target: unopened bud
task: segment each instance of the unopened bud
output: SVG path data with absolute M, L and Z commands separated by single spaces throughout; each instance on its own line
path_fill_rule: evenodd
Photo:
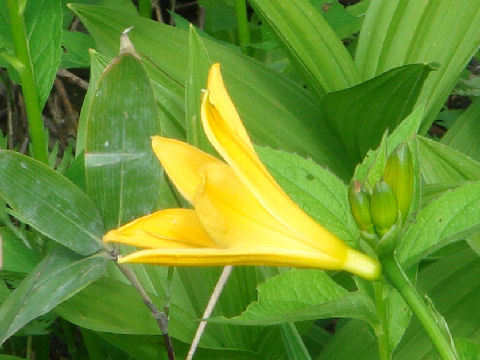
M 389 157 L 387 161 L 383 177 L 385 182 L 390 185 L 394 192 L 397 200 L 398 208 L 402 215 L 402 219 L 405 220 L 408 214 L 413 194 L 413 182 L 414 178 L 413 173 L 413 162 L 411 153 L 407 144 L 401 143 Z
M 359 229 L 368 233 L 374 233 L 374 229 L 370 213 L 370 196 L 365 190 L 362 185 L 359 181 L 352 181 L 349 186 L 348 193 L 348 198 L 352 215 Z
M 385 181 L 381 180 L 375 185 L 371 198 L 371 213 L 372 221 L 378 234 L 382 237 L 390 228 L 390 227 L 396 223 L 398 217 L 397 200 L 392 188 Z

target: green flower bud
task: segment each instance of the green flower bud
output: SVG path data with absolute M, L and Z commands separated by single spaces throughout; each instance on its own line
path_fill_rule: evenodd
M 389 157 L 387 161 L 383 177 L 386 183 L 391 186 L 397 199 L 398 209 L 402 215 L 402 219 L 405 220 L 408 214 L 410 207 L 413 194 L 413 182 L 414 178 L 413 173 L 413 162 L 411 153 L 407 144 L 401 143 Z
M 371 219 L 370 212 L 370 199 L 369 195 L 365 190 L 362 185 L 359 181 L 352 181 L 349 186 L 348 193 L 348 198 L 352 215 L 359 229 L 368 233 L 374 233 L 374 227 Z
M 381 180 L 375 186 L 371 198 L 371 213 L 372 221 L 378 234 L 382 237 L 390 228 L 390 227 L 396 223 L 398 216 L 397 200 L 392 188 L 385 181 Z

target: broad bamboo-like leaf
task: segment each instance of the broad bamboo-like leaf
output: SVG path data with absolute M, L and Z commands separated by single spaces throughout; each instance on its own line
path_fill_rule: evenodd
M 320 164 L 327 166 L 343 179 L 349 179 L 351 172 L 336 138 L 326 125 L 315 101 L 311 94 L 296 83 L 284 76 L 267 68 L 261 64 L 209 39 L 204 39 L 205 47 L 211 60 L 220 62 L 227 87 L 251 136 L 256 143 L 296 152 L 302 155 L 311 157 Z M 115 56 L 118 50 L 118 44 L 121 32 L 127 27 L 135 26 L 129 35 L 138 52 L 147 56 L 155 66 L 146 61 L 146 66 L 152 81 L 157 101 L 165 107 L 160 110 L 169 114 L 168 125 L 162 125 L 162 134 L 169 136 L 164 130 L 184 127 L 185 115 L 177 109 L 184 108 L 184 89 L 178 88 L 178 84 L 185 85 L 188 50 L 188 35 L 186 31 L 150 21 L 140 17 L 131 17 L 113 9 L 76 4 L 70 6 L 85 24 L 94 38 L 99 49 L 108 56 Z M 177 137 L 181 137 L 181 132 L 177 131 Z
M 480 334 L 477 327 L 480 322 L 480 314 L 477 310 L 480 293 L 480 263 L 477 256 L 470 249 L 466 249 L 445 258 L 421 270 L 419 274 L 418 287 L 431 297 L 437 308 L 446 318 L 453 336 L 457 338 L 467 338 L 476 343 L 480 342 Z M 371 360 L 373 355 L 377 352 L 376 340 L 365 324 L 359 321 L 353 320 L 337 331 L 335 335 L 322 352 L 318 360 L 334 359 L 339 360 Z M 393 356 L 395 360 L 428 359 L 436 359 L 437 355 L 430 340 L 418 321 L 414 318 Z
M 253 303 L 240 315 L 229 319 L 219 318 L 213 320 L 243 325 L 266 325 L 333 317 L 346 317 L 359 318 L 368 322 L 373 325 L 377 324 L 378 320 L 374 304 L 369 298 L 358 293 L 351 293 L 337 284 L 325 273 L 317 270 L 292 270 L 271 278 L 258 287 L 258 301 Z
M 333 30 L 309 1 L 305 0 L 290 1 L 252 0 L 250 2 L 256 11 L 261 17 L 272 29 L 289 56 L 301 71 L 310 86 L 317 94 L 321 94 L 349 87 L 359 82 L 359 77 L 352 59 L 344 46 Z
M 91 199 L 76 186 L 63 176 L 45 165 L 31 158 L 15 152 L 1 150 L 0 155 L 0 196 L 8 203 L 20 220 L 30 225 L 48 237 L 82 255 L 89 255 L 101 249 L 101 237 L 105 231 L 101 216 Z
M 435 118 L 454 86 L 460 74 L 480 45 L 480 34 L 477 30 L 480 26 L 480 2 L 467 0 L 448 0 L 424 1 L 392 0 L 393 1 L 373 0 L 370 4 L 360 35 L 355 57 L 355 61 L 362 79 L 368 79 L 395 67 L 412 63 L 427 63 L 436 62 L 441 65 L 438 70 L 430 75 L 423 88 L 418 101 L 427 103 L 427 112 L 421 131 L 426 132 Z
M 478 140 L 480 137 L 480 99 L 477 99 L 469 106 L 465 112 L 460 115 L 449 129 L 444 137 L 442 138 L 441 143 L 442 143 L 460 151 L 478 161 L 480 161 L 480 143 Z
M 306 348 L 298 331 L 295 325 L 291 322 L 282 324 L 280 326 L 282 336 L 285 346 L 287 355 L 290 360 L 311 360 L 311 358 L 307 348 Z
M 90 257 L 83 258 L 67 249 L 60 247 L 51 252 L 43 261 L 39 263 L 0 306 L 0 316 L 2 320 L 0 324 L 0 343 L 2 343 L 27 323 L 37 317 L 46 313 L 59 304 L 66 300 L 98 278 L 104 273 L 107 262 L 107 258 L 102 255 L 94 255 Z
M 88 114 L 100 75 L 109 62 L 107 58 L 103 56 L 94 50 L 90 48 L 90 73 L 89 86 L 83 102 L 79 118 L 78 125 L 76 147 L 76 156 L 83 155 L 85 144 L 85 140 L 87 128 L 87 122 Z
M 328 123 L 342 142 L 355 164 L 361 162 L 368 150 L 377 147 L 384 132 L 388 129 L 392 132 L 413 109 L 424 82 L 431 69 L 429 65 L 413 64 L 393 69 L 372 79 L 347 89 L 327 94 L 320 99 L 322 110 Z
M 0 230 L 0 271 L 16 272 L 23 273 L 29 273 L 40 260 L 40 255 L 30 248 L 26 246 L 24 242 L 13 234 L 12 231 L 5 227 L 1 227 Z
M 206 88 L 206 81 L 209 69 L 212 63 L 209 57 L 208 52 L 202 39 L 191 24 L 189 32 L 189 51 L 187 75 L 187 80 L 185 86 L 185 94 L 186 136 L 187 142 L 209 153 L 214 153 L 213 148 L 208 141 L 204 132 L 200 118 L 200 109 L 202 89 Z
M 109 343 L 122 350 L 129 355 L 139 360 L 150 360 L 167 359 L 163 341 L 161 337 L 157 336 L 123 335 L 108 333 L 100 333 L 99 335 Z M 264 357 L 252 351 L 246 351 L 230 349 L 212 350 L 210 349 L 198 348 L 194 357 L 197 360 L 243 360 L 247 359 L 252 360 L 264 360 Z M 189 350 L 190 344 L 173 340 L 174 351 L 177 358 L 185 358 Z
M 151 85 L 141 61 L 131 54 L 123 54 L 114 60 L 106 69 L 99 81 L 89 113 L 85 149 L 86 184 L 88 192 L 101 211 L 107 228 L 117 227 L 134 218 L 156 210 L 160 195 L 159 184 L 162 174 L 150 146 L 150 138 L 160 132 L 160 123 Z
M 420 156 L 419 158 L 422 176 L 424 180 L 427 184 L 432 184 L 441 183 L 445 184 L 452 183 L 458 185 L 461 181 L 480 180 L 480 164 L 468 156 L 450 147 L 429 139 L 419 136 L 417 142 Z

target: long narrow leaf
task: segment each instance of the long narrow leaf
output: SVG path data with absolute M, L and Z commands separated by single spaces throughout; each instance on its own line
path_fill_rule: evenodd
M 353 85 L 359 82 L 359 76 L 352 59 L 345 47 L 332 29 L 319 13 L 308 0 L 286 1 L 278 0 L 274 1 L 268 0 L 251 0 L 250 2 L 261 17 L 273 30 L 290 57 L 302 72 L 308 83 L 317 94 L 339 90 Z

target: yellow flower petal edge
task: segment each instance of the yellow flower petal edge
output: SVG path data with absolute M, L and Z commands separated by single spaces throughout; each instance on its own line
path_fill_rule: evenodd
M 126 244 L 134 246 L 153 249 L 156 248 L 172 248 L 176 249 L 194 247 L 211 247 L 215 245 L 200 223 L 197 215 L 195 211 L 187 209 L 165 209 L 137 219 L 117 229 L 108 232 L 103 238 L 103 242 L 113 242 Z
M 336 267 L 329 268 L 325 266 L 321 254 L 276 248 L 260 247 L 253 248 L 211 249 L 204 248 L 202 249 L 153 249 L 137 251 L 129 255 L 120 257 L 118 263 L 142 263 L 169 266 L 215 266 L 238 265 L 279 266 L 284 266 L 300 268 L 337 269 Z M 359 265 L 355 267 L 354 273 L 366 279 L 371 280 L 377 279 L 380 274 L 380 268 L 367 256 L 352 249 L 347 252 L 349 259 Z
M 213 97 L 219 97 L 210 94 L 217 88 L 224 88 L 222 79 L 218 66 L 213 65 L 210 71 L 207 93 L 203 97 L 201 112 L 203 125 L 208 139 L 219 153 L 232 168 L 236 174 L 258 200 L 270 213 L 287 227 L 298 233 L 304 242 L 334 256 L 346 258 L 346 246 L 340 239 L 318 224 L 299 208 L 285 193 L 269 173 L 254 151 L 250 141 L 248 137 L 240 136 L 239 125 L 235 119 L 239 116 L 234 107 L 225 107 L 228 111 L 221 113 L 219 108 L 209 100 Z M 237 124 L 235 129 L 229 125 L 233 123 Z M 228 97 L 228 92 L 222 95 Z M 215 83 L 221 83 L 221 86 Z

